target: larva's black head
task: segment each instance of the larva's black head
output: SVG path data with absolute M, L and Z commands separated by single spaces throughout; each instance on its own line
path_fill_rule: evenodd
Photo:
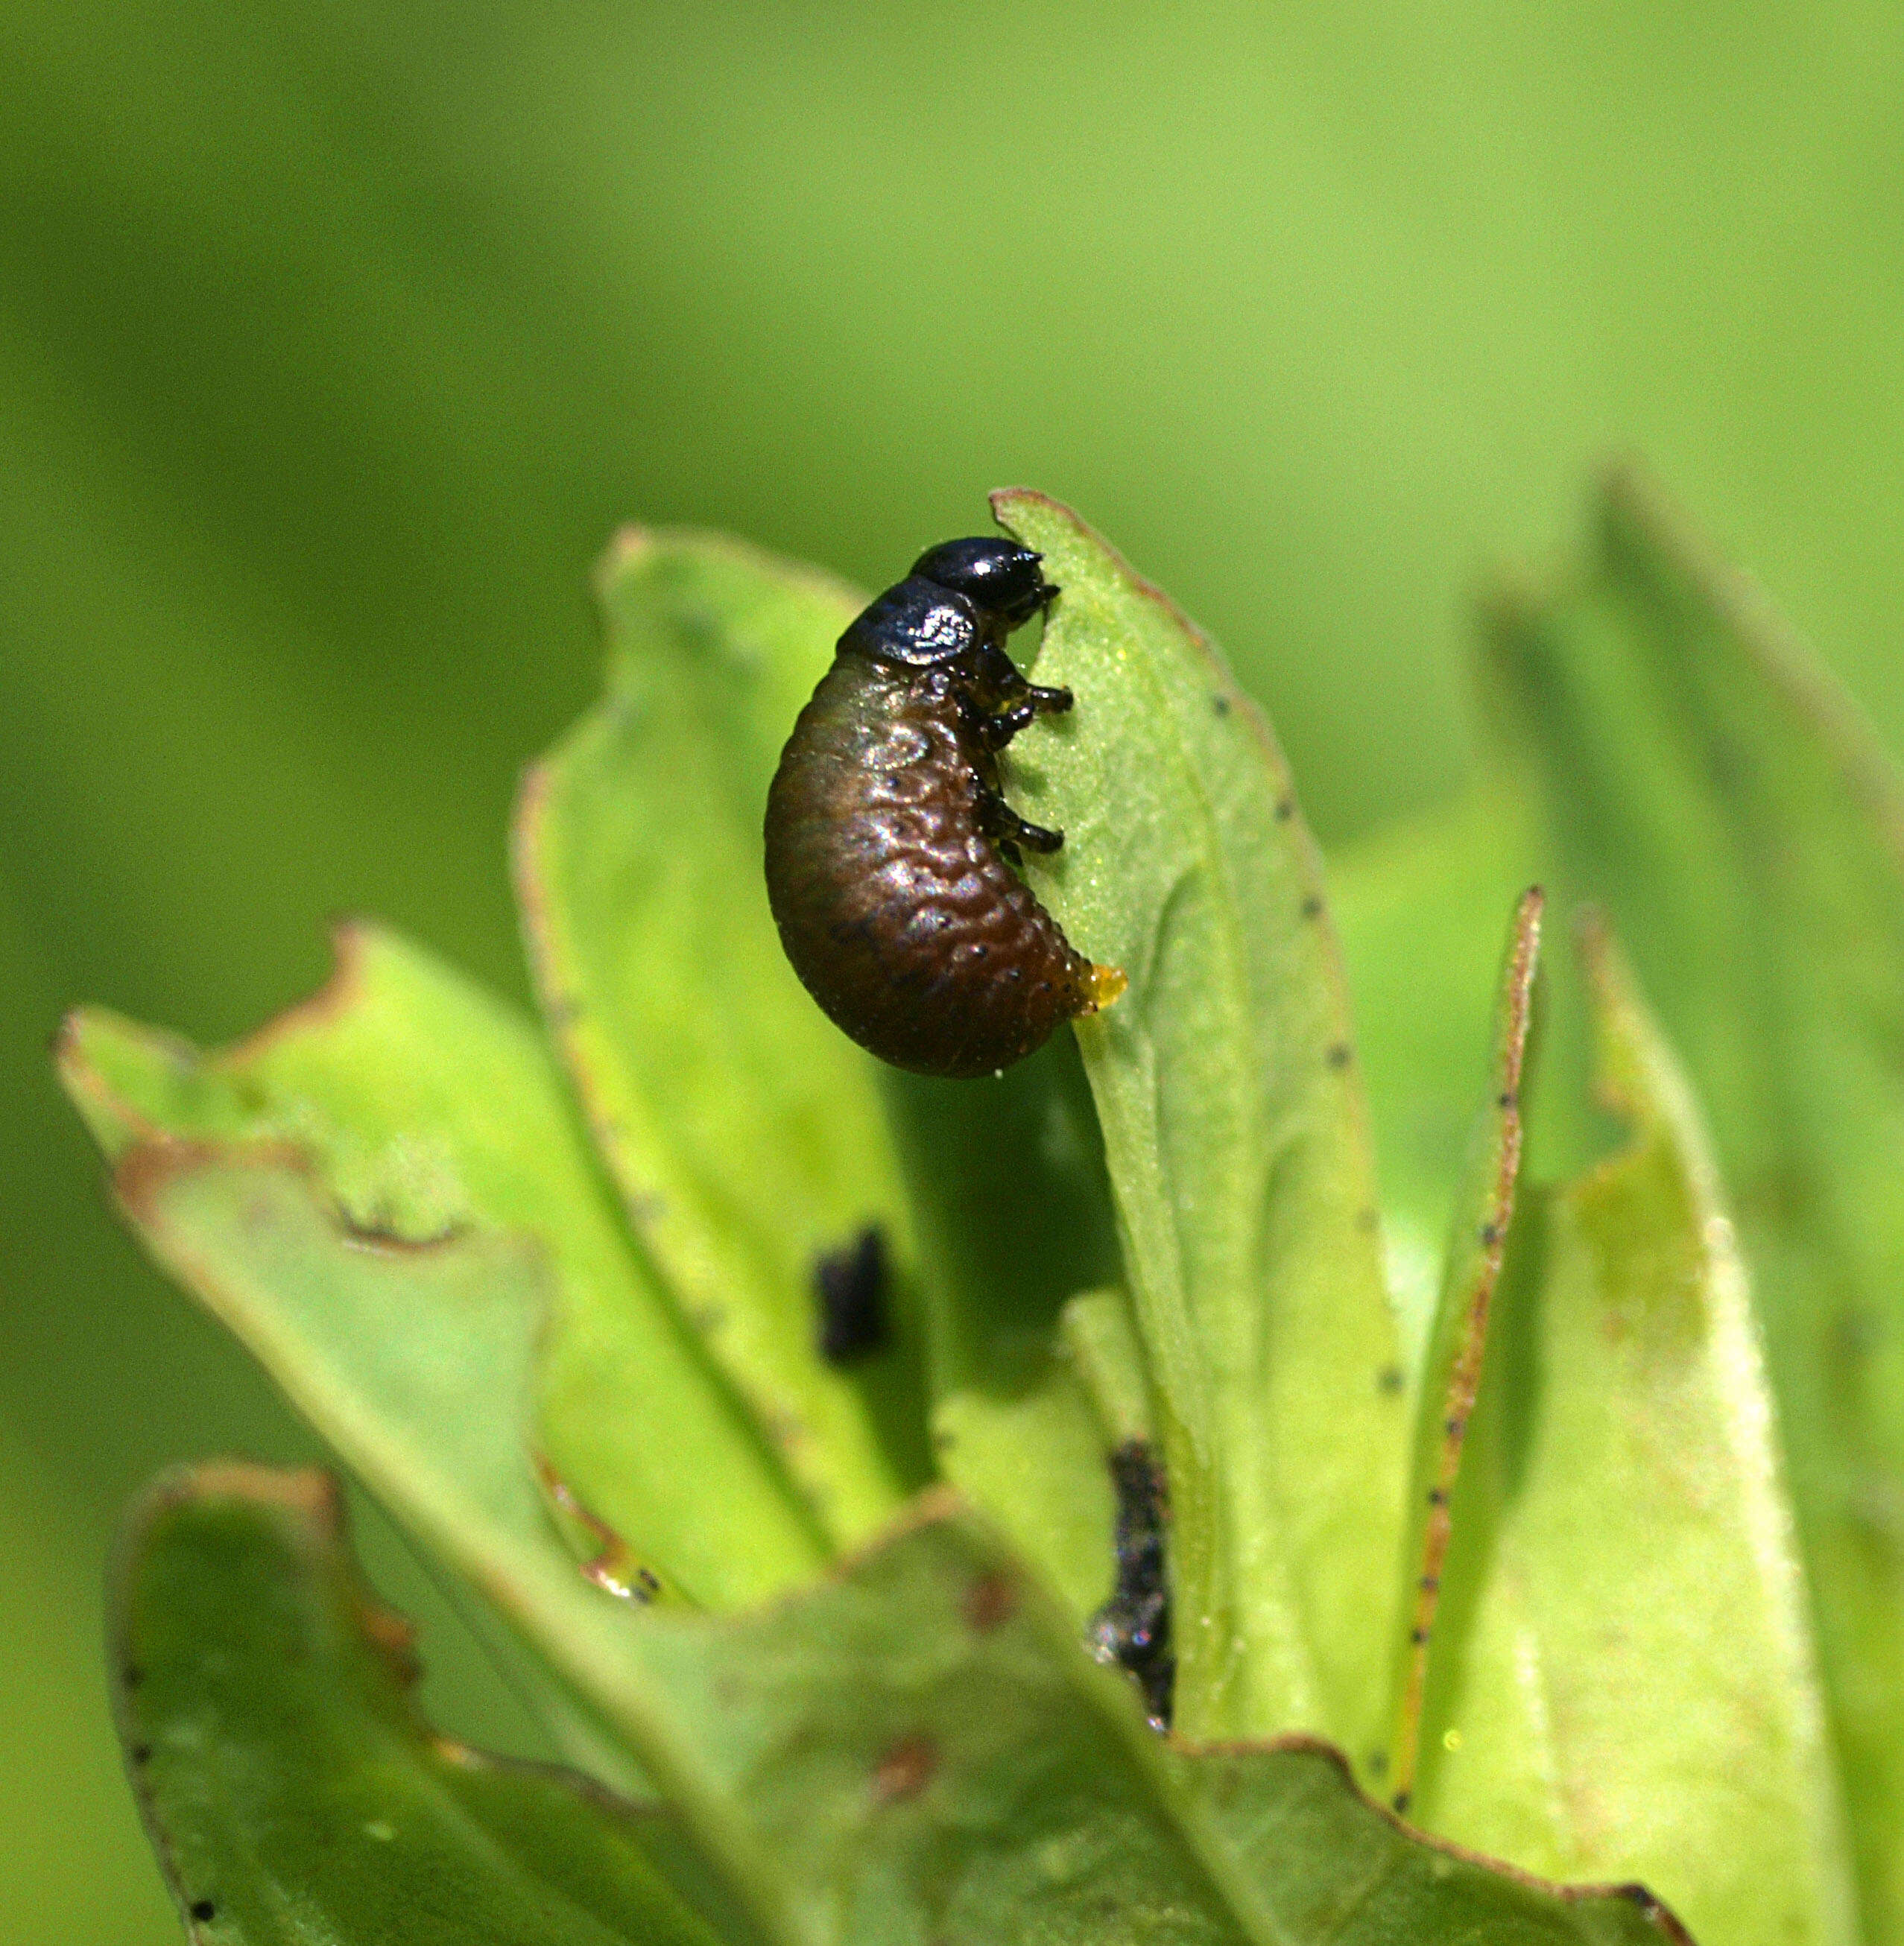
M 926 668 L 950 661 L 969 653 L 981 639 L 980 619 L 969 601 L 941 585 L 913 576 L 879 595 L 855 619 L 839 640 L 840 651 L 857 651 L 907 667 Z
M 987 620 L 996 622 L 1008 632 L 1026 622 L 1059 592 L 1043 579 L 1040 554 L 997 538 L 975 537 L 947 541 L 926 551 L 913 566 L 912 574 L 963 596 Z

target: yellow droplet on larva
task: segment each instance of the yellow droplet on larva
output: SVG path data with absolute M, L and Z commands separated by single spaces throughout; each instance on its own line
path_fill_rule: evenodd
M 1113 1003 L 1128 989 L 1128 978 L 1122 969 L 1116 967 L 1092 964 L 1086 982 L 1092 999 L 1092 1012 L 1099 1011 Z

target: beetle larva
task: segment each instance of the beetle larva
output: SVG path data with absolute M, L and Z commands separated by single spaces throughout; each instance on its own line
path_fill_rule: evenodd
M 1026 823 L 1003 799 L 997 753 L 1038 715 L 1069 709 L 1070 691 L 1031 685 L 1004 650 L 1008 635 L 1046 607 L 1059 591 L 1043 579 L 1038 554 L 1001 540 L 971 538 L 935 547 L 854 621 L 839 641 L 835 661 L 796 723 L 769 792 L 765 831 L 768 894 L 785 950 L 799 977 L 827 1015 L 860 1045 L 894 1065 L 931 1075 L 968 1078 L 999 1070 L 1036 1050 L 1062 1021 L 1096 1012 L 1124 990 L 1125 975 L 1081 956 L 1013 869 L 1022 848 L 1046 854 L 1059 848 L 1063 834 Z

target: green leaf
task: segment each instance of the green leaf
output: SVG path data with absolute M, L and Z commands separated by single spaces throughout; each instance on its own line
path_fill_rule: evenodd
M 177 1143 L 133 1148 L 119 1166 L 120 1193 L 160 1259 L 239 1332 L 326 1435 L 438 1556 L 489 1597 L 598 1712 L 673 1804 L 702 1870 L 768 1941 L 791 1946 L 827 1938 L 993 1937 L 1024 1923 L 1081 1941 L 1099 1937 L 1111 1912 L 1128 1937 L 1281 1940 L 1216 1833 L 1185 1805 L 1128 1684 L 1083 1654 L 1072 1616 L 970 1515 L 929 1508 L 915 1528 L 810 1594 L 740 1617 L 705 1617 L 678 1606 L 633 1609 L 586 1586 L 554 1535 L 503 1401 L 527 1395 L 535 1311 L 548 1283 L 533 1249 L 480 1232 L 413 1247 L 366 1247 L 304 1169 L 280 1153 L 194 1149 Z M 1367 1886 L 1371 1823 L 1359 1846 L 1284 1855 L 1272 1879 L 1335 1888 L 1322 1904 L 1345 1911 Z M 1432 1906 L 1415 1936 L 1436 1937 Z
M 1589 1899 L 1525 1886 L 1407 1833 L 1357 1794 L 1340 1758 L 1309 1746 L 1294 1751 L 1190 1751 L 1142 1728 L 1130 1687 L 1083 1654 L 1071 1623 L 977 1520 L 929 1501 L 913 1524 L 802 1599 L 724 1626 L 650 1611 L 639 1632 L 644 1665 L 697 1710 L 710 1768 L 767 1836 L 810 1937 L 884 1941 L 1256 1940 L 1284 1946 L 1368 1946 L 1390 1940 L 1658 1939 L 1677 1929 L 1646 1895 Z
M 1514 913 L 1501 978 L 1487 1095 L 1471 1130 L 1448 1244 L 1445 1277 L 1419 1383 L 1401 1595 L 1396 1721 L 1386 1779 L 1397 1811 L 1407 1809 L 1413 1790 L 1429 1661 L 1451 1533 L 1451 1506 L 1482 1374 L 1491 1302 L 1498 1284 L 1515 1204 L 1521 1160 L 1524 1069 L 1540 954 L 1544 895 L 1537 887 L 1524 894 Z
M 1669 1917 L 1644 1895 L 1580 1895 L 1525 1883 L 1409 1836 L 1358 1797 L 1339 1757 L 1319 1747 L 1176 1752 L 1141 1726 L 1124 1686 L 1080 1654 L 1068 1618 L 969 1515 L 932 1504 L 839 1580 L 735 1623 L 658 1609 L 635 1617 L 627 1637 L 640 1677 L 698 1729 L 695 1763 L 774 1861 L 777 1909 L 791 1937 L 805 1941 L 1046 1940 L 1376 1946 L 1386 1940 L 1639 1943 L 1676 1936 Z M 712 1938 L 655 1869 L 665 1834 L 575 1778 L 487 1759 L 430 1735 L 410 1704 L 407 1630 L 372 1604 L 342 1548 L 335 1494 L 321 1477 L 225 1465 L 168 1477 L 141 1503 L 122 1547 L 113 1657 L 122 1722 L 152 1831 L 184 1909 L 209 1901 L 205 1938 L 364 1946 L 388 1941 L 694 1941 Z
M 1061 1342 L 1093 1405 L 1104 1443 L 1110 1449 L 1133 1442 L 1151 1444 L 1156 1438 L 1150 1402 L 1148 1376 L 1129 1298 L 1121 1289 L 1082 1293 L 1067 1302 L 1060 1319 Z
M 630 1663 L 639 1608 L 589 1586 L 562 1543 L 533 1477 L 526 1438 L 536 1335 L 553 1284 L 544 1254 L 530 1239 L 475 1229 L 420 1244 L 369 1246 L 295 1150 L 171 1141 L 134 1146 L 121 1158 L 114 1178 L 121 1205 L 156 1259 L 243 1341 L 301 1412 L 434 1558 L 482 1596 L 588 1712 L 576 1749 L 595 1768 L 665 1793 L 727 1901 L 745 1914 L 767 1946 L 796 1946 L 775 1892 L 774 1870 L 726 1802 L 711 1793 L 697 1751 L 699 1727 L 675 1716 Z
M 1344 1759 L 1329 1746 L 1290 1738 L 1270 1746 L 1219 1748 L 1185 1753 L 1183 1775 L 1251 1873 L 1284 1941 L 1462 1941 L 1480 1946 L 1537 1941 L 1686 1945 L 1687 1935 L 1675 1917 L 1641 1884 L 1574 1887 L 1548 1884 L 1414 1833 L 1371 1805 L 1355 1791 Z
M 1386 1679 L 1392 1583 L 1406 1434 L 1392 1322 L 1382 1287 L 1373 1180 L 1342 981 L 1324 907 L 1319 864 L 1269 734 L 1205 638 L 1068 510 L 1028 491 L 994 499 L 1000 524 L 1046 556 L 1046 573 L 1065 589 L 1046 628 L 1040 676 L 1074 687 L 1077 707 L 1014 744 L 1009 781 L 1031 814 L 1068 829 L 1065 850 L 1031 875 L 1080 950 L 1130 975 L 1130 993 L 1077 1030 L 1096 1101 L 1170 1480 L 1179 1722 L 1191 1734 L 1235 1735 L 1304 1726 L 1331 1734 L 1365 1759 L 1374 1747 Z
M 165 1144 L 134 1148 L 119 1164 L 119 1194 L 159 1260 L 233 1328 L 326 1438 L 435 1553 L 496 1605 L 610 1726 L 672 1803 L 725 1892 L 771 1942 L 804 1941 L 838 1897 L 837 1874 L 864 1873 L 880 1912 L 939 1898 L 956 1859 L 988 1911 L 1025 1894 L 1062 1905 L 1107 1897 L 1226 1910 L 1223 1858 L 1177 1819 L 1167 1777 L 1128 1685 L 1084 1654 L 1072 1615 L 1048 1598 L 1010 1553 L 963 1518 L 942 1515 L 903 1558 L 870 1557 L 845 1583 L 744 1617 L 701 1620 L 682 1607 L 631 1608 L 587 1586 L 560 1544 L 537 1494 L 508 1399 L 527 1397 L 536 1311 L 547 1286 L 535 1250 L 479 1232 L 412 1248 L 365 1248 L 294 1156 Z M 1111 1891 L 1038 1888 L 1034 1855 L 1004 1889 L 987 1876 L 1006 1841 L 973 1809 L 989 1802 L 1006 1832 L 1046 1833 L 1045 1803 L 1071 1815 L 1102 1802 L 1115 1836 L 1084 1846 L 1118 1858 Z M 904 1782 L 924 1697 L 960 1786 L 956 1802 L 934 1796 L 927 1820 L 875 1815 Z M 1204 1920 L 1226 1936 L 1252 1936 L 1230 1921 Z
M 814 1277 L 818 1258 L 879 1223 L 905 1283 L 913 1275 L 912 1224 L 871 1061 L 824 1020 L 787 965 L 768 907 L 760 864 L 762 816 L 780 747 L 859 601 L 839 584 L 715 536 L 629 530 L 609 558 L 601 582 L 611 641 L 606 698 L 526 780 L 516 834 L 518 879 L 531 956 L 546 1014 L 631 1225 L 712 1355 L 731 1378 L 836 1543 L 862 1537 L 927 1477 L 915 1305 L 895 1302 L 894 1350 L 852 1373 L 831 1370 L 817 1351 Z M 602 1493 L 592 1475 L 576 1483 L 591 1500 Z
M 926 1243 L 933 1444 L 943 1472 L 1043 1568 L 1081 1626 L 1108 1595 L 1113 1574 L 1112 1500 L 1101 1430 L 1058 1337 L 1061 1307 L 1081 1285 L 1116 1277 L 1120 1268 L 1096 1117 L 1075 1046 L 1065 1036 L 994 1080 L 950 1082 L 892 1072 L 886 1084 Z
M 1744 1264 L 1689 1087 L 1606 937 L 1585 935 L 1604 1106 L 1630 1125 L 1627 1145 L 1563 1188 L 1522 1199 L 1489 1327 L 1488 1357 L 1454 1495 L 1412 1815 L 1427 1827 L 1553 1876 L 1641 1875 L 1699 1932 L 1732 1941 L 1848 1941 L 1856 1937 L 1852 1889 L 1791 1524 Z
M 1904 799 L 1887 763 L 1831 685 L 1749 587 L 1717 568 L 1642 480 L 1622 476 L 1606 485 L 1585 570 L 1565 587 L 1504 595 L 1492 614 L 1492 666 L 1506 697 L 1508 736 L 1538 766 L 1566 889 L 1605 902 L 1707 1104 L 1754 1276 L 1815 1607 L 1834 1735 L 1853 1830 L 1866 1935 L 1885 1946 L 1904 1940 L 1904 1203 L 1897 1172 L 1904 1145 Z
M 367 1249 L 526 1234 L 546 1251 L 551 1274 L 550 1325 L 539 1358 L 536 1443 L 561 1478 L 585 1484 L 586 1503 L 673 1587 L 723 1607 L 762 1597 L 816 1572 L 827 1551 L 781 1472 L 627 1238 L 570 1123 L 561 1085 L 533 1023 L 394 936 L 360 923 L 339 931 L 336 971 L 323 991 L 231 1049 L 207 1055 L 99 1012 L 73 1015 L 58 1050 L 62 1079 L 110 1157 L 141 1141 L 287 1144 L 306 1157 L 345 1222 Z M 422 1354 L 400 1310 L 376 1320 L 361 1355 L 393 1363 Z M 512 1422 L 527 1451 L 527 1417 Z M 527 1395 L 505 1389 L 512 1410 Z
M 431 1732 L 412 1700 L 416 1671 L 406 1625 L 373 1602 L 345 1548 L 338 1493 L 326 1477 L 225 1463 L 165 1475 L 128 1517 L 113 1581 L 112 1677 L 128 1765 L 155 1848 L 193 1940 L 255 1946 L 454 1946 L 479 1941 L 500 1946 L 714 1946 L 716 1935 L 674 1894 L 646 1854 L 635 1818 L 598 1789 L 562 1771 L 493 1759 Z

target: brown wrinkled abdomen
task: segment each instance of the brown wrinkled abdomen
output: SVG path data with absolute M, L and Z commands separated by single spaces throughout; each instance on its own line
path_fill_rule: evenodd
M 765 829 L 767 890 L 784 945 L 797 975 L 828 1016 L 860 1045 L 890 1064 L 923 1074 L 971 1078 L 1009 1066 L 1039 1048 L 1061 1022 L 1096 1010 L 1122 990 L 1122 976 L 1080 956 L 976 822 L 980 779 L 996 779 L 995 761 L 963 727 L 956 700 L 944 676 L 894 669 L 869 657 L 842 653 L 799 718 L 770 791 Z

